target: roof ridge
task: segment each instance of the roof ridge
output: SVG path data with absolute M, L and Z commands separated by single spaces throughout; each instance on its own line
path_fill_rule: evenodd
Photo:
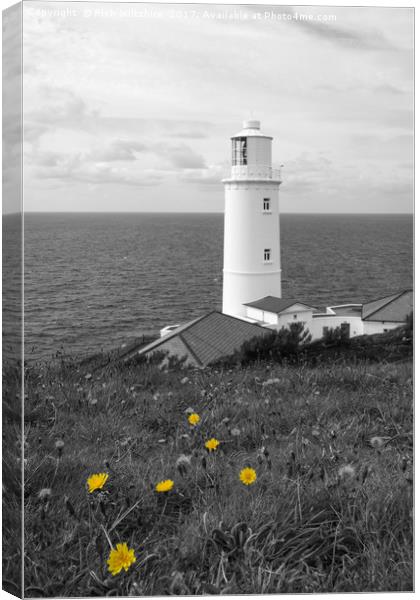
M 195 324 L 211 314 L 216 311 L 212 311 L 209 313 L 207 313 L 202 316 L 192 320 L 183 325 L 181 325 L 176 329 L 162 337 L 156 339 L 140 349 L 142 352 L 147 349 L 155 347 L 156 348 L 160 346 L 163 343 L 171 339 L 176 335 L 181 335 L 185 331 Z M 126 359 L 139 352 L 139 349 L 136 347 L 120 357 Z
M 199 342 L 204 342 L 207 346 L 211 348 L 217 352 L 222 352 L 222 349 L 219 344 L 210 342 L 208 338 L 203 337 L 199 335 L 194 330 L 188 332 L 192 339 Z M 250 323 L 242 319 L 223 313 L 224 312 L 213 310 L 208 316 L 211 314 L 218 314 L 226 318 L 227 317 L 233 320 L 255 328 L 257 327 L 265 333 L 272 331 L 264 327 L 259 325 L 255 323 Z M 202 360 L 198 358 L 197 354 L 194 352 L 192 352 L 194 356 L 198 359 L 202 366 L 206 366 L 205 365 Z M 190 350 L 190 345 L 186 341 L 184 337 L 180 333 L 180 336 Z
M 198 363 L 202 366 L 204 366 L 202 361 L 196 353 L 191 347 L 183 335 L 183 333 L 182 331 L 179 335 L 180 338 L 187 348 L 188 350 L 193 356 Z M 190 335 L 194 335 L 192 334 L 190 332 Z
M 288 308 L 296 304 L 298 304 L 307 308 L 316 310 L 318 307 L 301 300 L 295 297 L 291 298 L 280 298 L 276 296 L 266 296 L 251 302 L 245 303 L 244 305 L 252 308 L 256 308 L 263 311 L 267 312 L 271 312 L 276 314 L 280 314 Z M 265 308 L 261 306 L 264 302 L 270 302 L 270 299 L 277 303 L 281 305 L 281 309 L 275 308 Z
M 373 310 L 373 311 L 362 317 L 362 320 L 364 320 L 369 317 L 370 317 L 390 304 L 399 298 L 410 290 L 405 290 L 401 291 L 386 297 L 382 298 L 383 299 L 390 298 L 390 299 L 379 307 Z M 370 301 L 373 302 L 378 302 L 380 299 L 376 300 Z M 362 308 L 363 310 L 363 306 L 362 304 Z
M 252 326 L 258 327 L 262 329 L 267 329 L 267 328 L 262 326 L 257 323 L 251 323 L 248 321 L 235 316 L 224 313 L 221 311 L 217 311 L 215 310 L 211 312 L 213 313 L 208 313 L 210 314 L 214 313 L 223 315 L 224 317 L 228 317 L 233 320 L 242 322 Z

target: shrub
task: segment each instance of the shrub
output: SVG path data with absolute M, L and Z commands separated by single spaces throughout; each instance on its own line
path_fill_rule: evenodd
M 255 337 L 243 344 L 238 352 L 234 354 L 233 361 L 243 365 L 262 360 L 270 360 L 276 362 L 280 362 L 285 358 L 295 356 L 303 346 L 307 345 L 311 340 L 311 335 L 302 322 L 300 322 L 290 324 L 289 328 L 283 327 L 278 331 L 270 331 L 267 335 Z

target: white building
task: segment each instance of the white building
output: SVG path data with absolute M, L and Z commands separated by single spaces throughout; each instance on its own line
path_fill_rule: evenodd
M 225 191 L 223 296 L 223 313 L 272 329 L 278 330 L 295 322 L 302 322 L 312 335 L 312 339 L 321 339 L 329 329 L 339 328 L 350 337 L 359 335 L 385 332 L 401 325 L 412 310 L 412 291 L 408 290 L 364 304 L 331 305 L 322 310 L 296 299 L 281 298 L 280 224 L 278 191 L 281 182 L 280 169 L 273 169 L 271 152 L 272 138 L 261 133 L 259 121 L 251 120 L 243 123 L 243 129 L 232 138 L 232 163 L 230 177 L 223 180 Z
M 271 150 L 272 138 L 261 133 L 259 121 L 251 120 L 243 123 L 243 129 L 232 138 L 232 163 L 230 177 L 223 180 L 225 188 L 224 247 L 223 289 L 223 314 L 242 317 L 246 314 L 244 303 L 269 295 L 281 297 L 280 235 L 279 226 L 279 204 L 278 193 L 280 182 L 280 170 L 272 168 Z
M 245 304 L 245 317 L 247 321 L 272 329 L 278 330 L 291 324 L 299 322 L 304 324 L 314 340 L 323 338 L 327 334 L 328 330 L 340 328 L 346 336 L 351 337 L 362 335 L 367 335 L 386 332 L 404 324 L 408 315 L 413 311 L 413 290 L 405 290 L 394 294 L 362 304 L 350 304 L 329 306 L 322 310 L 303 303 L 296 299 L 281 299 L 270 296 Z
M 272 138 L 261 133 L 259 121 L 252 120 L 244 122 L 242 131 L 232 137 L 232 164 L 229 178 L 223 180 L 225 192 L 223 295 L 223 313 L 210 313 L 190 323 L 178 326 L 172 325 L 161 330 L 161 339 L 143 348 L 131 350 L 128 357 L 152 354 L 159 350 L 186 359 L 188 364 L 203 366 L 238 349 L 243 342 L 257 335 L 264 335 L 265 329 L 279 330 L 294 323 L 303 323 L 314 340 L 322 338 L 331 330 L 339 328 L 349 337 L 367 334 L 382 333 L 402 325 L 413 309 L 413 291 L 406 290 L 363 304 L 330 305 L 322 310 L 295 298 L 289 299 L 281 297 L 280 227 L 279 218 L 279 202 L 280 170 L 272 167 L 271 149 Z

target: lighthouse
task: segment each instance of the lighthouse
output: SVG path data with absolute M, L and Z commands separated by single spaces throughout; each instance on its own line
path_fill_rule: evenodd
M 232 144 L 232 157 L 230 177 L 223 180 L 225 191 L 224 237 L 223 294 L 223 313 L 239 317 L 245 317 L 245 304 L 267 296 L 281 298 L 280 230 L 279 223 L 279 188 L 281 181 L 280 170 L 272 168 L 272 137 L 262 134 L 259 121 L 255 120 L 243 122 L 243 129 L 231 138 Z

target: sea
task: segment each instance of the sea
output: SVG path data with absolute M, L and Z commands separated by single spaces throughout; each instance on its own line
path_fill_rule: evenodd
M 29 361 L 41 361 L 64 355 L 83 356 L 124 346 L 143 336 L 156 335 L 166 325 L 182 323 L 213 310 L 222 310 L 223 214 L 77 213 L 25 213 L 24 256 L 25 358 Z M 282 295 L 321 307 L 331 304 L 369 301 L 413 286 L 413 215 L 394 215 L 282 214 L 280 220 L 282 271 Z M 9 281 L 3 277 L 3 287 L 16 286 L 12 275 Z M 9 226 L 11 217 L 3 217 L 3 230 Z M 10 247 L 5 250 L 3 241 L 3 255 L 10 258 Z M 11 331 L 4 327 L 7 337 Z

